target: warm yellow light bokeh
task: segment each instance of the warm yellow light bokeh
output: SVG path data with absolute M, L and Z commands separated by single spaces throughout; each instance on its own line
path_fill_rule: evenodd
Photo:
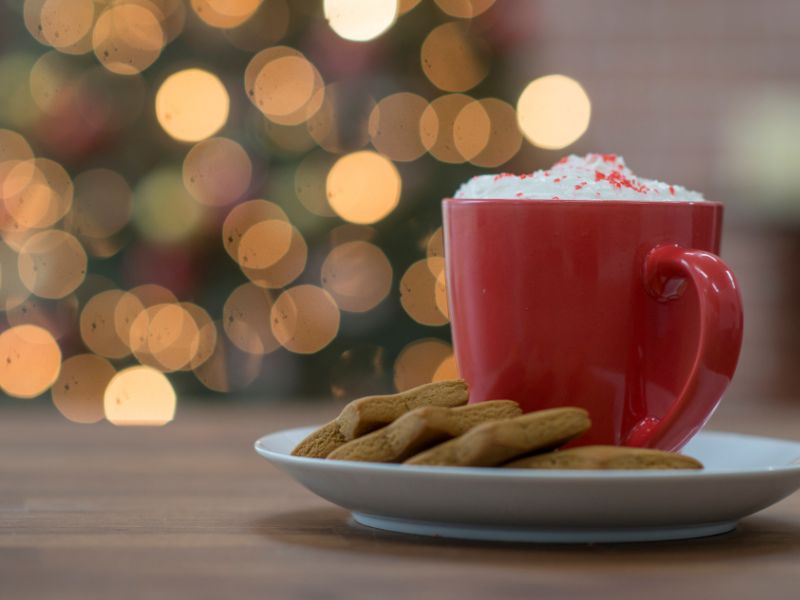
M 396 161 L 411 161 L 419 158 L 427 150 L 420 136 L 420 121 L 429 103 L 422 97 L 412 93 L 402 92 L 382 98 L 372 111 L 369 119 L 368 128 L 371 141 L 377 151 Z
M 297 198 L 308 211 L 314 214 L 325 217 L 331 217 L 335 215 L 328 202 L 326 191 L 326 183 L 327 175 L 336 160 L 336 156 L 318 149 L 318 152 L 312 152 L 305 156 L 296 168 L 294 180 L 294 188 Z
M 379 36 L 391 27 L 397 16 L 398 9 L 397 0 L 324 0 L 323 4 L 324 14 L 332 29 L 341 37 L 353 41 L 368 41 Z
M 473 159 L 485 149 L 489 142 L 491 131 L 491 124 L 490 117 L 480 101 L 474 101 L 469 103 L 460 110 L 453 123 L 453 137 L 456 148 L 462 157 L 468 161 Z
M 155 105 L 157 119 L 164 130 L 174 139 L 185 142 L 196 142 L 211 136 L 224 126 L 227 120 L 229 111 L 229 96 L 225 87 L 217 76 L 207 71 L 194 68 L 177 72 L 169 76 L 161 85 L 156 95 Z
M 53 403 L 62 415 L 69 420 L 76 423 L 94 423 L 103 419 L 104 415 L 103 399 L 106 388 L 116 371 L 109 361 L 99 356 L 92 354 L 79 354 L 70 357 L 63 362 L 59 376 L 52 386 L 51 393 Z
M 95 9 L 93 0 L 45 0 L 40 8 L 41 33 L 44 39 L 55 48 L 68 48 L 80 42 L 90 31 L 94 23 L 94 13 Z
M 238 27 L 244 23 L 254 14 L 263 0 L 191 0 L 191 5 L 198 17 L 208 25 L 216 28 L 227 29 Z
M 228 338 L 237 347 L 243 351 L 252 354 L 263 355 L 271 353 L 281 346 L 272 333 L 271 322 L 271 311 L 274 301 L 272 293 L 251 283 L 246 283 L 236 288 L 227 299 L 223 308 L 223 327 Z
M 87 255 L 79 241 L 69 233 L 58 230 L 45 230 L 30 237 L 21 248 L 18 260 L 19 277 L 31 292 L 40 297 L 54 299 L 63 297 L 75 290 L 85 278 L 87 269 Z
M 387 296 L 391 288 L 392 278 L 392 268 L 387 257 L 381 249 L 370 243 L 363 241 L 352 241 L 334 247 L 324 261 L 321 271 L 321 281 L 324 288 L 332 295 L 340 309 L 351 312 L 364 312 L 373 308 Z
M 420 4 L 421 0 L 398 0 L 398 14 L 402 15 L 412 10 Z
M 309 102 L 315 90 L 316 71 L 312 64 L 304 58 L 299 56 L 284 56 L 268 62 L 257 75 L 254 85 L 254 99 L 256 104 L 265 115 L 270 116 L 284 117 L 296 112 Z
M 189 363 L 180 368 L 180 370 L 191 370 L 197 368 L 207 361 L 214 352 L 217 342 L 217 330 L 215 324 L 206 310 L 198 305 L 190 302 L 181 302 L 180 305 L 193 319 L 198 332 L 198 341 L 197 348 Z
M 262 221 L 251 226 L 242 237 L 238 249 L 238 263 L 243 267 L 253 269 L 264 269 L 273 265 L 286 255 L 289 250 L 293 235 L 293 228 L 288 222 L 277 219 Z
M 448 323 L 448 316 L 441 311 L 437 303 L 437 277 L 444 268 L 444 260 L 440 258 L 428 258 L 413 263 L 406 271 L 400 280 L 400 296 L 401 304 L 411 318 L 421 324 L 431 326 L 439 326 Z
M 93 352 L 102 356 L 114 359 L 124 358 L 131 352 L 128 343 L 130 325 L 144 308 L 142 303 L 135 295 L 116 289 L 102 291 L 92 296 L 84 306 L 80 316 L 79 326 L 82 339 L 85 345 Z
M 231 209 L 224 221 L 222 227 L 222 239 L 224 248 L 232 259 L 238 263 L 239 259 L 239 246 L 243 237 L 250 227 L 260 222 L 272 220 L 279 220 L 288 221 L 286 214 L 277 204 L 261 199 L 255 199 L 238 204 Z
M 428 238 L 425 244 L 427 258 L 444 258 L 444 236 L 442 227 L 438 227 Z
M 420 120 L 420 135 L 423 143 L 431 155 L 440 161 L 455 164 L 465 162 L 465 158 L 460 151 L 455 140 L 455 122 L 462 110 L 473 102 L 472 97 L 462 94 L 447 94 L 437 98 L 426 107 Z
M 457 362 L 454 354 L 451 354 L 440 363 L 433 375 L 432 380 L 433 382 L 457 379 L 461 377 Z
M 421 64 L 423 72 L 436 87 L 444 91 L 453 92 L 462 92 L 470 89 L 479 84 L 489 73 L 489 62 L 483 42 L 468 31 L 462 23 L 450 22 L 439 26 L 432 30 L 425 39 L 421 48 Z
M 115 374 L 107 386 L 104 396 L 104 410 L 106 418 L 115 425 L 128 426 L 160 426 L 169 422 L 174 418 L 176 405 L 176 394 L 170 382 L 164 374 L 150 366 L 133 366 L 125 369 Z
M 95 54 L 102 65 L 111 72 L 122 75 L 134 75 L 146 69 L 158 58 L 165 44 L 165 36 L 153 5 L 142 3 L 119 3 L 102 13 L 95 24 L 92 37 L 92 44 Z
M 440 366 L 446 360 L 453 354 L 452 347 L 448 343 L 438 339 L 428 338 L 409 343 L 401 351 L 394 364 L 394 383 L 397 390 L 402 391 L 433 381 Z
M 286 287 L 301 274 L 305 268 L 308 256 L 308 246 L 302 235 L 297 228 L 292 227 L 292 233 L 290 243 L 287 251 L 276 263 L 264 268 L 252 268 L 240 264 L 241 269 L 251 282 L 260 287 L 273 289 Z
M 322 106 L 326 92 L 324 82 L 315 66 L 299 51 L 287 46 L 273 46 L 258 52 L 250 61 L 245 69 L 244 80 L 245 90 L 250 100 L 271 122 L 289 126 L 303 123 L 313 116 Z
M 216 137 L 199 142 L 190 150 L 183 162 L 183 182 L 190 194 L 200 203 L 211 206 L 220 206 L 230 204 L 245 194 L 251 184 L 252 164 L 247 153 L 240 144 L 227 138 Z
M 448 15 L 459 18 L 472 18 L 481 14 L 494 5 L 495 0 L 435 0 L 440 9 Z
M 521 131 L 532 144 L 545 149 L 561 149 L 573 143 L 583 135 L 589 126 L 591 114 L 591 104 L 588 95 L 578 82 L 564 75 L 555 74 L 538 78 L 528 84 L 519 97 L 517 104 L 517 119 Z
M 521 147 L 522 136 L 517 125 L 516 112 L 514 108 L 506 102 L 496 98 L 486 98 L 466 106 L 459 114 L 454 124 L 454 129 L 459 130 L 460 122 L 469 112 L 469 108 L 479 103 L 489 120 L 489 132 L 488 141 L 481 151 L 468 160 L 473 164 L 482 167 L 496 167 L 503 164 L 515 156 Z
M 74 188 L 71 178 L 61 165 L 49 159 L 36 158 L 31 161 L 6 161 L 5 165 L 12 163 L 11 168 L 5 171 L 1 197 L 5 208 L 13 219 L 14 227 L 19 226 L 23 228 L 44 228 L 55 224 L 69 212 L 73 202 Z
M 359 151 L 341 157 L 334 165 L 328 175 L 326 186 L 328 200 L 331 207 L 341 218 L 352 223 L 369 224 L 379 221 L 392 212 L 399 202 L 401 190 L 401 180 L 400 175 L 393 163 L 382 155 L 369 151 Z
M 320 351 L 332 341 L 338 332 L 340 321 L 340 313 L 335 301 L 327 291 L 317 286 L 304 284 L 289 289 L 278 297 L 271 309 L 271 324 L 273 334 L 282 346 L 293 353 L 310 354 Z
M 32 398 L 45 392 L 56 380 L 60 371 L 62 354 L 58 344 L 48 330 L 35 325 L 26 324 L 9 328 L 0 334 L 0 387 L 9 395 L 22 398 Z

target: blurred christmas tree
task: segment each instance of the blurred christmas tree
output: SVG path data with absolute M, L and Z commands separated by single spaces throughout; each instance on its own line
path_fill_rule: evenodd
M 71 420 L 156 423 L 171 419 L 171 385 L 184 397 L 210 390 L 261 396 L 352 396 L 457 376 L 449 337 L 439 202 L 470 176 L 482 170 L 529 170 L 540 161 L 521 133 L 545 148 L 563 147 L 581 135 L 586 126 L 554 127 L 547 103 L 559 107 L 565 94 L 588 107 L 588 99 L 575 82 L 517 99 L 530 76 L 508 59 L 521 39 L 529 36 L 531 3 L 484 0 L 191 0 L 10 0 L 0 7 L 0 187 L 3 243 L 0 252 L 4 332 L 0 337 L 0 359 L 14 355 L 13 365 L 0 374 L 0 383 L 8 394 L 32 398 L 51 388 L 56 406 Z

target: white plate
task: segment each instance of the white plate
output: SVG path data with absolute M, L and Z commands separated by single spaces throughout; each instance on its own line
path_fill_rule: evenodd
M 706 464 L 703 471 L 581 471 L 412 466 L 291 457 L 291 449 L 316 427 L 306 427 L 268 434 L 256 442 L 256 451 L 319 496 L 352 511 L 354 520 L 366 526 L 397 532 L 478 540 L 550 542 L 612 542 L 681 539 L 718 534 L 733 530 L 738 520 L 784 499 L 800 486 L 800 443 L 768 438 L 718 432 L 700 432 L 683 450 Z

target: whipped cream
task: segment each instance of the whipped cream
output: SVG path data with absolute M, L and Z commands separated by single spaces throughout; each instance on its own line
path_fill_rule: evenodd
M 508 173 L 475 176 L 461 186 L 455 194 L 455 198 L 528 199 L 603 200 L 671 201 L 704 201 L 703 195 L 680 186 L 637 177 L 626 165 L 623 157 L 612 154 L 588 154 L 583 157 L 575 155 L 565 156 L 549 169 L 518 175 Z

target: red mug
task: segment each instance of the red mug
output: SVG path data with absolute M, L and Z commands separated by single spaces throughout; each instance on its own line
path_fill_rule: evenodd
M 460 372 L 470 386 L 470 403 L 499 398 L 515 400 L 527 411 L 570 405 L 588 409 L 593 427 L 573 445 L 608 444 L 678 450 L 707 422 L 734 373 L 741 345 L 743 321 L 739 288 L 733 273 L 718 256 L 723 207 L 717 202 L 572 200 L 447 199 L 443 202 L 447 283 L 454 348 Z

